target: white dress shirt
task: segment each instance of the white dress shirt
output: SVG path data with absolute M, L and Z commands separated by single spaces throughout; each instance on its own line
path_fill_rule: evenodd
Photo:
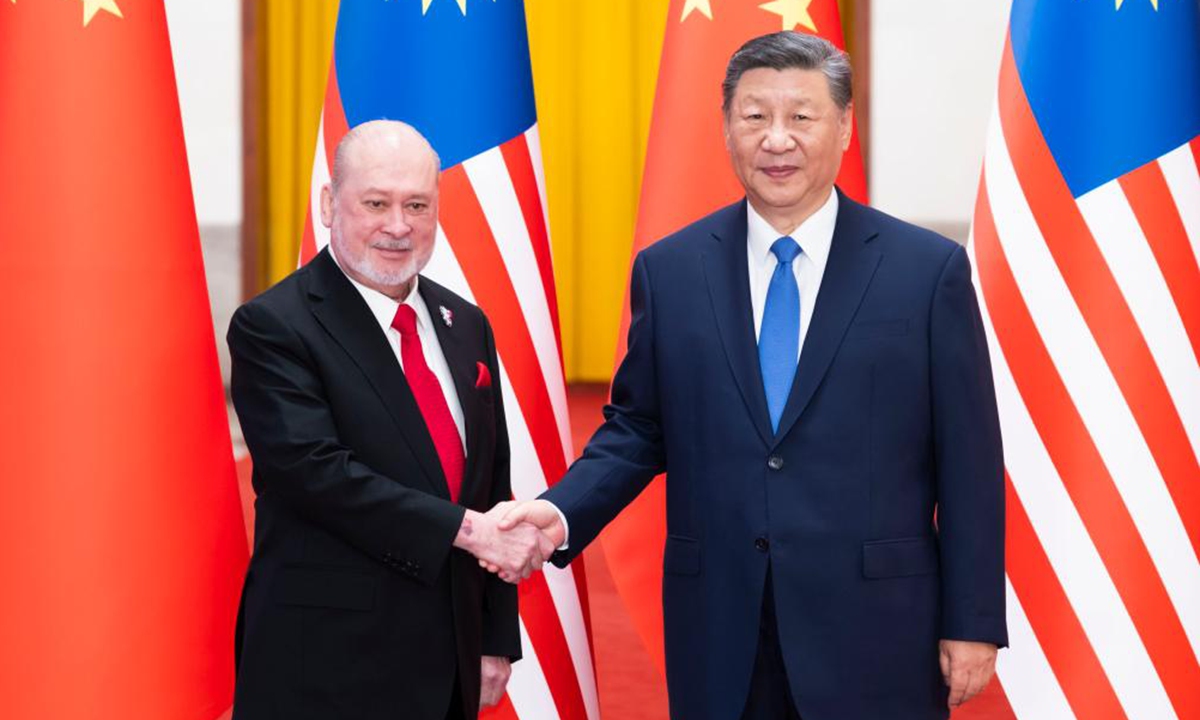
M 838 207 L 837 193 L 831 190 L 829 199 L 790 235 L 803 251 L 791 262 L 800 293 L 801 315 L 797 360 L 802 349 L 831 247 Z M 747 202 L 748 225 L 747 232 L 748 265 L 751 300 L 756 341 L 760 335 L 762 318 L 771 277 L 779 263 L 770 247 L 782 236 Z M 566 534 L 559 551 L 569 547 L 569 527 L 563 512 L 551 504 L 558 513 Z
M 458 431 L 465 455 L 466 449 L 463 412 L 448 364 L 439 343 L 430 313 L 418 290 L 419 277 L 414 277 L 412 288 L 402 303 L 359 283 L 346 272 L 331 247 L 331 255 L 336 263 L 363 298 L 378 324 L 402 369 L 401 338 L 399 331 L 391 326 L 400 304 L 408 304 L 415 310 L 417 331 L 426 363 L 437 379 Z
M 838 194 L 831 190 L 829 199 L 790 235 L 803 251 L 793 260 L 792 265 L 800 294 L 800 323 L 797 359 L 799 358 L 810 323 L 830 250 L 838 209 Z M 779 262 L 770 247 L 782 236 L 747 202 L 748 227 L 747 232 L 747 245 L 751 302 L 756 341 L 759 338 L 764 308 L 771 278 Z

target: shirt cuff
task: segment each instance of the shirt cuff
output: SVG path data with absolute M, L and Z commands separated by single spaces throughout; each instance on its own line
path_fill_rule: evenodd
M 555 550 L 560 551 L 564 551 L 568 549 L 569 545 L 569 526 L 566 518 L 562 511 L 555 505 L 551 502 L 547 501 L 558 515 L 561 523 L 564 529 L 564 538 L 563 543 Z

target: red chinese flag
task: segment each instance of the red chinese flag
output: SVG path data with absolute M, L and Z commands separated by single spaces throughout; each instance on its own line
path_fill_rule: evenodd
M 2 0 L 0 4 L 0 327 L 4 342 L 0 361 L 0 566 L 5 590 L 0 596 L 0 694 L 5 718 L 157 718 L 211 720 L 229 710 L 233 685 L 233 636 L 237 599 L 247 553 L 189 178 L 165 15 L 161 0 Z
M 764 3 L 727 0 L 671 0 L 669 10 L 645 166 L 633 252 L 742 197 L 744 193 L 732 171 L 724 144 L 721 87 L 728 59 L 747 39 L 784 29 L 817 34 L 844 49 L 843 35 L 836 0 L 776 0 Z M 600 535 L 612 576 L 634 624 L 656 666 L 664 670 L 661 593 L 662 551 L 665 541 L 665 485 L 660 477 Z M 852 198 L 866 203 L 866 186 L 856 129 L 836 183 Z M 627 301 L 618 342 L 618 362 L 624 357 L 629 317 Z

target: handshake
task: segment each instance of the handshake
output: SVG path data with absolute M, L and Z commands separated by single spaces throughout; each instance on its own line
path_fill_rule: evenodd
M 537 571 L 550 556 L 566 540 L 566 530 L 557 509 L 546 500 L 510 501 L 499 503 L 485 514 L 468 509 L 453 544 L 477 557 L 480 565 L 507 582 L 516 583 Z

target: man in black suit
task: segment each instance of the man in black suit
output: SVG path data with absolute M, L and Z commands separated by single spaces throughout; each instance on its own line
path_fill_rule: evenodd
M 331 183 L 321 191 L 321 220 L 331 230 L 331 246 L 304 267 L 237 310 L 227 335 L 232 357 L 232 395 L 254 464 L 256 507 L 255 547 L 245 581 L 237 635 L 236 719 L 369 718 L 432 720 L 476 718 L 479 706 L 498 702 L 520 647 L 515 587 L 483 572 L 479 561 L 505 566 L 509 577 L 528 576 L 554 548 L 532 525 L 501 533 L 486 509 L 510 498 L 509 451 L 493 332 L 480 309 L 419 274 L 432 253 L 437 223 L 439 160 L 423 136 L 402 122 L 374 121 L 354 128 L 337 148 Z

